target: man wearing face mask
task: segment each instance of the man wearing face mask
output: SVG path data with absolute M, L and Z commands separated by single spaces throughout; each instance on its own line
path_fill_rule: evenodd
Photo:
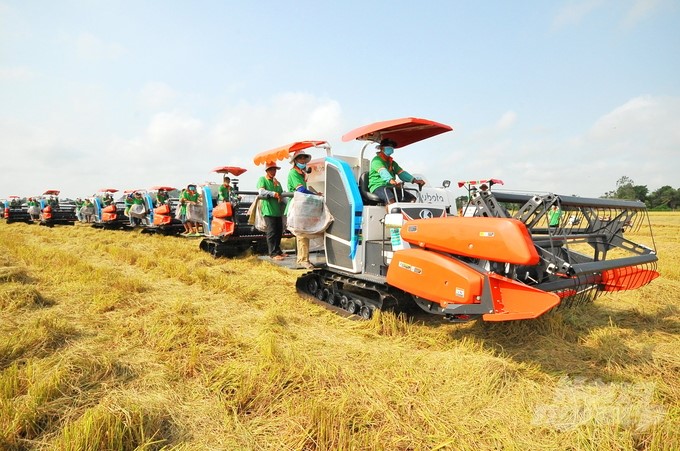
M 311 187 L 307 187 L 307 175 L 310 171 L 306 164 L 311 160 L 311 155 L 306 153 L 302 149 L 294 153 L 291 162 L 293 166 L 288 175 L 288 191 L 293 192 L 298 191 L 307 194 L 320 194 Z M 313 268 L 309 260 L 309 238 L 301 236 L 296 236 L 297 254 L 297 264 L 302 267 L 307 268 Z
M 410 193 L 399 188 L 400 182 L 411 182 L 421 186 L 425 183 L 423 180 L 414 178 L 411 174 L 401 168 L 392 157 L 394 150 L 397 146 L 396 142 L 390 139 L 382 139 L 378 147 L 377 155 L 372 159 L 369 174 L 369 181 L 368 185 L 369 191 L 377 195 L 387 205 L 394 203 L 395 201 L 404 202 L 415 202 L 416 198 Z

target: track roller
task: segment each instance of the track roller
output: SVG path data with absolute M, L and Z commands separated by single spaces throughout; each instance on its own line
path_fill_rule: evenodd
M 359 315 L 362 319 L 366 320 L 370 320 L 372 316 L 373 310 L 373 309 L 368 306 L 364 305 L 359 311 Z

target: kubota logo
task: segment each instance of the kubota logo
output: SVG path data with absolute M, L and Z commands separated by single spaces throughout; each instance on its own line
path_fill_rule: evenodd
M 430 203 L 442 203 L 445 201 L 444 196 L 438 193 L 424 192 L 421 193 L 421 198 L 423 202 Z
M 424 209 L 420 211 L 419 216 L 420 218 L 425 219 L 429 219 L 434 217 L 433 213 L 429 210 L 428 209 Z

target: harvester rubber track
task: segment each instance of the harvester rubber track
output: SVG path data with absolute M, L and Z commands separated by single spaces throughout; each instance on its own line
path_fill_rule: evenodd
M 389 311 L 397 313 L 413 311 L 413 301 L 411 296 L 382 283 L 362 279 L 352 276 L 324 269 L 316 269 L 301 276 L 297 279 L 296 286 L 298 293 L 306 297 L 311 298 L 328 306 L 331 310 L 346 316 L 355 316 L 367 320 L 371 318 L 375 310 Z

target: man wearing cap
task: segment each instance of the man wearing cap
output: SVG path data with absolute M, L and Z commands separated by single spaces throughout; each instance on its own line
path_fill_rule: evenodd
M 312 188 L 307 186 L 307 175 L 309 170 L 306 165 L 311 159 L 311 155 L 306 153 L 302 149 L 294 153 L 290 161 L 293 166 L 288 175 L 288 191 L 293 192 L 297 191 L 307 194 L 321 194 Z M 311 268 L 313 267 L 309 261 L 309 238 L 301 236 L 296 236 L 297 256 L 297 264 L 306 268 Z
M 282 209 L 281 202 L 282 186 L 275 177 L 277 170 L 280 169 L 274 162 L 268 162 L 265 167 L 265 176 L 260 177 L 257 182 L 257 187 L 260 198 L 260 206 L 266 225 L 266 238 L 268 247 L 269 255 L 273 260 L 283 260 L 285 257 L 280 247 L 283 231 Z
M 411 174 L 401 168 L 392 157 L 394 150 L 397 146 L 396 142 L 390 139 L 382 139 L 379 144 L 377 155 L 372 159 L 369 174 L 369 191 L 377 195 L 387 205 L 394 203 L 395 201 L 406 202 L 415 202 L 416 198 L 410 193 L 401 189 L 393 189 L 401 184 L 396 178 L 404 182 L 411 182 L 421 186 L 425 183 L 423 180 L 414 178 Z

